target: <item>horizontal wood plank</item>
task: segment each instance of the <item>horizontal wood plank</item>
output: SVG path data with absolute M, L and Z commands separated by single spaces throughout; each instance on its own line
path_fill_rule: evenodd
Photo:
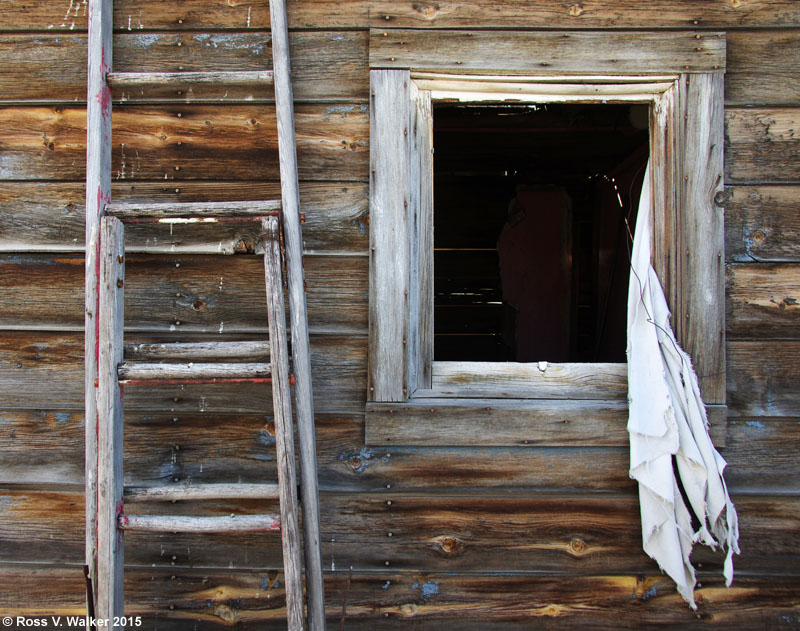
M 493 3 L 490 11 L 479 1 L 442 1 L 427 4 L 406 0 L 400 1 L 371 2 L 370 25 L 374 27 L 435 28 L 548 28 L 571 29 L 602 28 L 718 28 L 756 25 L 767 26 L 790 26 L 800 24 L 800 11 L 788 0 L 758 0 L 745 5 L 716 0 L 710 2 L 674 0 L 661 1 L 656 5 L 638 0 L 599 0 L 570 4 L 551 3 L 537 4 L 532 11 L 530 4 L 516 0 L 501 0 Z
M 126 259 L 126 306 L 125 321 L 128 331 L 171 332 L 240 333 L 264 339 L 268 328 L 262 261 L 257 256 L 157 255 L 129 254 Z M 83 257 L 79 255 L 37 254 L 0 255 L 0 328 L 62 328 L 83 329 Z M 368 269 L 366 257 L 335 256 L 331 257 L 308 256 L 306 260 L 307 297 L 310 327 L 313 332 L 347 332 L 365 334 L 367 326 L 366 298 Z M 61 297 L 53 301 L 53 291 Z
M 476 398 L 605 399 L 624 399 L 627 395 L 627 364 L 594 363 L 590 364 L 568 363 L 458 362 L 441 362 L 432 363 L 432 390 L 417 390 L 412 396 L 422 399 L 444 397 Z
M 42 409 L 44 401 L 63 410 L 83 408 L 83 332 L 59 333 L 37 331 L 33 332 L 8 332 L 0 334 L 0 406 L 4 409 Z M 317 411 L 361 413 L 363 409 L 366 386 L 366 339 L 331 335 L 317 336 L 311 335 L 312 373 Z M 158 386 L 129 389 L 125 397 L 126 409 L 180 413 L 201 411 L 207 414 L 253 412 L 267 415 L 272 408 L 270 388 L 262 384 L 236 384 L 232 385 L 216 385 Z M 135 338 L 131 336 L 128 341 L 154 341 L 153 338 Z M 181 340 L 180 336 L 176 335 L 168 341 Z
M 644 572 L 655 570 L 655 564 L 642 551 L 637 495 L 519 495 L 481 496 L 422 495 L 350 494 L 324 494 L 320 497 L 323 566 L 339 565 L 357 570 L 386 570 L 477 572 L 559 573 Z M 79 561 L 82 556 L 80 514 L 83 510 L 82 494 L 71 492 L 10 490 L 0 493 L 6 507 L 0 517 L 0 562 L 52 562 L 51 553 L 62 563 Z M 247 533 L 196 537 L 176 526 L 177 534 L 138 532 L 126 533 L 126 564 L 138 567 L 276 568 L 281 566 L 280 540 Z M 740 539 L 742 554 L 734 561 L 740 573 L 798 576 L 797 545 L 800 534 L 800 498 L 733 497 L 741 520 Z M 227 501 L 194 503 L 134 503 L 125 508 L 133 524 L 138 514 L 146 524 L 154 508 L 167 520 L 182 517 L 236 521 L 240 516 L 243 522 L 264 510 L 265 502 Z M 692 559 L 708 572 L 721 571 L 724 555 L 697 546 Z M 54 505 L 64 512 L 51 511 Z
M 443 0 L 429 5 L 411 1 L 329 0 L 300 0 L 292 3 L 288 10 L 289 28 L 363 28 L 367 26 L 399 26 L 410 28 L 649 28 L 655 27 L 684 28 L 788 27 L 800 25 L 800 11 L 792 0 L 752 0 L 746 3 L 734 4 L 727 0 L 664 0 L 657 5 L 641 0 L 594 0 L 573 5 L 541 4 L 532 11 L 527 3 L 516 0 L 497 0 L 489 12 L 479 0 Z M 218 29 L 222 30 L 263 29 L 269 27 L 268 0 L 254 0 L 246 4 L 232 3 L 222 0 L 186 0 L 178 5 L 152 0 L 119 0 L 115 3 L 114 26 L 117 31 Z M 47 0 L 30 0 L 23 5 L 4 0 L 5 19 L 3 31 L 36 31 L 77 32 L 86 30 L 86 15 L 82 5 L 71 6 L 67 12 Z
M 253 362 L 245 363 L 222 362 L 218 363 L 174 363 L 156 362 L 152 363 L 136 362 L 126 362 L 119 365 L 118 372 L 121 381 L 155 380 L 230 379 L 241 379 L 267 377 L 272 374 L 272 366 L 268 363 L 257 363 Z
M 489 74 L 578 73 L 640 74 L 674 72 L 712 72 L 725 69 L 725 33 L 695 33 L 627 32 L 624 38 L 609 32 L 525 32 L 511 31 L 493 32 L 404 30 L 374 28 L 370 32 L 369 68 L 404 68 L 419 71 L 453 71 Z
M 84 185 L 76 183 L 6 182 L 0 188 L 0 202 L 5 210 L 0 215 L 0 251 L 82 251 L 84 246 Z M 306 253 L 324 251 L 364 253 L 368 246 L 368 184 L 333 182 L 300 182 L 301 211 L 306 215 L 303 232 Z M 126 252 L 211 253 L 229 253 L 253 251 L 260 240 L 260 227 L 251 223 L 231 224 L 218 224 L 212 227 L 197 225 L 176 225 L 172 227 L 145 225 L 129 225 L 126 231 Z M 182 182 L 177 185 L 166 185 L 162 182 L 117 182 L 112 185 L 112 199 L 121 202 L 194 202 L 275 199 L 280 196 L 280 184 L 276 182 Z
M 727 34 L 727 69 L 725 79 L 725 97 L 728 104 L 741 104 L 800 105 L 800 72 L 792 61 L 792 51 L 797 50 L 800 45 L 800 32 L 794 30 L 760 31 L 732 31 Z
M 727 267 L 727 309 L 726 322 L 728 337 L 732 339 L 737 338 L 800 338 L 800 264 L 732 264 Z
M 344 620 L 348 631 L 398 631 L 413 626 L 421 631 L 435 631 L 451 625 L 467 631 L 484 631 L 489 624 L 496 631 L 529 631 L 532 619 L 538 628 L 552 631 L 565 628 L 607 631 L 653 627 L 688 630 L 727 629 L 758 631 L 771 627 L 780 628 L 796 616 L 799 579 L 738 576 L 731 588 L 726 589 L 722 578 L 701 572 L 697 613 L 686 607 L 669 579 L 653 571 L 640 576 L 600 575 L 568 578 L 515 575 L 462 575 L 443 573 L 397 572 L 390 568 L 380 572 L 348 572 L 345 567 L 325 573 L 328 626 L 334 628 Z M 126 615 L 142 616 L 142 627 L 177 631 L 202 621 L 203 629 L 222 631 L 229 628 L 233 619 L 242 631 L 286 629 L 284 582 L 282 572 L 163 569 L 130 569 L 126 573 Z M 82 568 L 66 567 L 4 566 L 0 570 L 6 588 L 0 596 L 0 615 L 37 617 L 52 623 L 51 615 L 80 616 L 84 611 Z
M 743 262 L 800 262 L 800 186 L 735 186 L 727 189 L 723 203 L 726 216 L 726 257 L 728 261 Z
M 729 342 L 727 346 L 728 403 L 730 416 L 800 416 L 800 396 L 796 385 L 800 379 L 800 368 L 796 359 L 800 351 L 800 341 L 792 340 L 768 341 L 752 341 L 739 340 Z
M 81 409 L 83 404 L 82 385 L 82 336 L 78 333 L 68 333 L 10 331 L 0 334 L 0 409 Z M 728 396 L 729 416 L 800 416 L 800 400 L 796 395 L 797 365 L 794 359 L 800 351 L 800 341 L 740 341 L 728 342 Z M 315 400 L 319 412 L 338 413 L 363 413 L 366 389 L 366 339 L 331 335 L 312 336 L 312 367 L 314 371 Z M 146 397 L 135 391 L 126 396 L 126 403 L 132 410 L 197 411 L 237 413 L 272 409 L 265 392 L 255 392 L 239 386 L 223 388 L 188 386 L 184 389 L 164 387 L 149 389 Z M 143 338 L 128 341 L 157 341 Z
M 446 446 L 488 447 L 497 446 L 600 447 L 619 446 L 626 447 L 629 443 L 627 428 L 628 412 L 627 402 L 615 400 L 601 401 L 553 400 L 441 399 L 410 400 L 402 404 L 367 403 L 365 423 L 365 441 L 367 445 Z M 710 406 L 708 410 L 712 439 L 717 447 L 725 446 L 726 426 L 725 410 L 719 406 Z
M 727 109 L 726 114 L 726 144 L 725 148 L 726 182 L 730 184 L 737 183 L 761 183 L 796 182 L 800 181 L 800 162 L 796 159 L 800 150 L 800 134 L 796 133 L 800 126 L 800 109 L 790 108 L 754 108 L 752 109 Z
M 252 104 L 221 107 L 197 105 L 115 107 L 112 144 L 112 180 L 160 180 L 174 184 L 186 180 L 258 180 L 278 178 L 278 160 L 277 133 L 274 107 Z M 4 159 L 0 165 L 0 180 L 80 180 L 84 178 L 86 123 L 85 111 L 77 107 L 10 107 L 0 109 L 0 126 L 6 130 L 3 140 Z M 369 120 L 367 105 L 307 105 L 297 106 L 295 114 L 300 179 L 328 181 L 367 181 Z
M 264 71 L 272 68 L 271 39 L 267 32 L 136 33 L 127 31 L 114 35 L 114 72 L 191 72 Z M 63 103 L 86 102 L 86 36 L 82 34 L 39 34 L 32 35 L 12 34 L 0 35 L 0 51 L 6 60 L 6 69 L 0 76 L 0 100 Z M 293 94 L 300 101 L 319 100 L 366 99 L 368 87 L 367 66 L 367 33 L 336 31 L 292 33 L 290 39 L 292 48 Z M 275 99 L 271 83 L 253 87 L 232 85 L 228 81 L 217 89 L 212 85 L 192 85 L 175 83 L 170 87 L 118 86 L 111 91 L 115 101 L 161 101 L 190 102 L 207 100 L 231 102 L 242 101 L 270 102 Z
M 316 415 L 319 478 L 322 490 L 348 492 L 385 491 L 387 484 L 393 492 L 472 492 L 476 489 L 532 489 L 556 491 L 564 494 L 577 491 L 632 492 L 635 486 L 628 476 L 628 447 L 483 447 L 479 450 L 462 448 L 386 446 L 364 447 L 364 420 L 359 416 Z M 125 464 L 126 484 L 141 488 L 182 488 L 189 485 L 275 482 L 274 429 L 270 419 L 262 414 L 210 416 L 194 410 L 177 414 L 127 411 L 126 418 Z M 0 422 L 12 440 L 4 443 L 0 456 L 0 484 L 83 485 L 83 419 L 81 411 L 6 410 L 0 413 Z M 727 445 L 722 452 L 729 464 L 725 474 L 730 489 L 737 493 L 793 494 L 800 485 L 800 472 L 796 466 L 796 454 L 800 446 L 797 419 L 760 417 L 729 419 Z

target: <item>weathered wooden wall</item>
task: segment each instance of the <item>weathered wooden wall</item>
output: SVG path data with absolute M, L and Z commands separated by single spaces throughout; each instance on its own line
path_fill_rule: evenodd
M 800 4 L 793 0 L 628 0 L 453 2 L 298 0 L 289 2 L 306 254 L 321 486 L 323 547 L 330 626 L 351 629 L 449 628 L 506 630 L 535 628 L 800 628 L 800 476 L 795 458 L 800 446 L 800 134 Z M 368 232 L 368 27 L 435 29 L 621 29 L 707 29 L 727 32 L 726 121 L 726 224 L 729 428 L 724 455 L 729 463 L 727 478 L 741 517 L 742 549 L 732 590 L 720 583 L 720 554 L 697 552 L 699 612 L 691 613 L 640 547 L 636 496 L 623 447 L 366 448 L 364 441 L 367 342 Z M 0 614 L 78 614 L 83 608 L 82 277 L 86 0 L 0 0 L 0 359 Z M 114 196 L 118 201 L 256 199 L 276 196 L 277 142 L 269 91 L 249 102 L 231 98 L 223 107 L 166 93 L 114 104 Z M 201 228 L 130 229 L 126 324 L 130 340 L 245 339 L 267 334 L 259 260 L 251 256 L 217 256 L 215 251 L 252 251 L 253 227 L 232 225 L 211 239 Z M 283 595 L 278 540 L 268 536 L 204 537 L 128 535 L 127 611 L 145 617 L 145 628 L 257 628 L 281 628 Z M 274 480 L 269 393 L 254 387 L 193 386 L 127 394 L 126 482 L 138 485 Z M 267 2 L 116 0 L 115 67 L 119 70 L 259 69 L 271 67 Z M 254 503 L 221 502 L 195 510 L 256 511 Z

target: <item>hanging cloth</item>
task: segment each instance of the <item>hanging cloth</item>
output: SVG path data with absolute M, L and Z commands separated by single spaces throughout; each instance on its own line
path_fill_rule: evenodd
M 669 322 L 670 316 L 663 290 L 651 263 L 651 212 L 650 168 L 648 164 L 644 179 L 634 237 L 629 286 L 627 323 L 628 339 L 627 349 L 630 453 L 630 476 L 638 482 L 644 551 L 676 582 L 678 591 L 692 608 L 697 609 L 694 599 L 695 573 L 689 559 L 694 542 L 699 542 L 714 548 L 718 545 L 727 550 L 723 574 L 729 587 L 733 578 L 733 552 L 738 553 L 738 519 L 722 476 L 726 463 L 709 438 L 706 413 L 690 358 L 678 345 Z

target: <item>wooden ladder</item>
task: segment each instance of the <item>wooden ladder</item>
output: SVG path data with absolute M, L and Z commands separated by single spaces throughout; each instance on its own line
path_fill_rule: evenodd
M 112 73 L 112 0 L 89 0 L 87 138 L 85 336 L 86 486 L 86 562 L 89 582 L 87 609 L 97 619 L 110 620 L 123 616 L 123 531 L 128 530 L 201 533 L 281 530 L 288 626 L 289 630 L 325 631 L 325 618 L 310 359 L 303 270 L 296 152 L 285 1 L 270 0 L 273 71 L 243 72 Z M 127 204 L 111 202 L 111 88 L 220 85 L 258 85 L 268 81 L 274 84 L 278 132 L 281 191 L 281 201 Z M 212 223 L 229 220 L 261 222 L 264 253 L 269 341 L 246 342 L 125 344 L 123 340 L 123 305 L 125 270 L 124 223 Z M 123 489 L 123 387 L 152 385 L 243 382 L 272 383 L 279 484 L 208 484 L 149 488 Z M 123 502 L 220 499 L 278 498 L 280 515 L 232 515 L 209 517 L 126 514 Z M 301 556 L 290 381 L 294 391 L 303 514 L 303 552 Z M 293 377 L 289 371 L 282 275 L 285 264 L 291 325 Z M 301 564 L 304 557 L 308 626 L 305 621 Z

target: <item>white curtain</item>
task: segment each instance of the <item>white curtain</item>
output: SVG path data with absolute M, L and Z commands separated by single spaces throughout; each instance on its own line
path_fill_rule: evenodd
M 630 454 L 630 476 L 638 481 L 641 513 L 643 548 L 676 583 L 678 591 L 692 608 L 696 608 L 694 600 L 695 574 L 689 556 L 695 542 L 728 549 L 723 571 L 728 586 L 733 580 L 733 552 L 738 553 L 738 519 L 723 478 L 726 463 L 714 447 L 709 437 L 706 413 L 690 358 L 678 345 L 669 323 L 670 316 L 662 287 L 651 264 L 650 187 L 650 169 L 648 165 L 644 179 L 634 238 L 628 300 L 627 341 Z

